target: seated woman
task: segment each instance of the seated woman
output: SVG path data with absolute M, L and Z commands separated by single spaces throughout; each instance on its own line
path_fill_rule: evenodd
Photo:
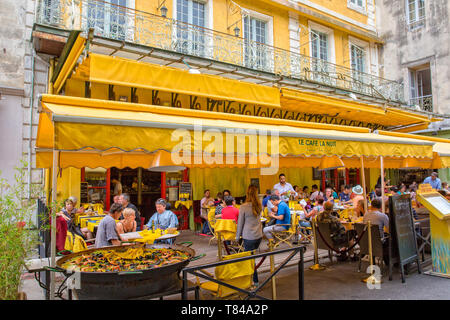
M 137 224 L 135 220 L 135 213 L 133 209 L 131 208 L 125 208 L 122 213 L 124 219 L 119 221 L 116 225 L 116 229 L 117 233 L 121 239 L 122 240 L 123 240 L 121 236 L 122 234 L 130 232 L 136 232 L 136 228 Z
M 357 206 L 354 209 L 354 214 L 358 217 L 364 216 L 365 211 L 364 204 L 364 200 L 360 200 L 357 202 Z
M 341 223 L 337 217 L 333 215 L 333 203 L 327 202 L 324 205 L 324 209 L 318 216 L 317 221 L 319 222 L 330 223 L 330 229 L 331 239 L 333 243 L 334 247 L 338 248 L 338 250 L 343 251 L 348 245 L 352 245 L 352 241 L 349 241 L 351 237 L 350 237 L 345 228 Z M 338 255 L 338 260 L 342 261 L 347 259 L 347 255 L 345 252 Z
M 312 224 L 308 221 L 312 218 L 313 218 L 323 211 L 323 208 L 324 200 L 322 196 L 318 196 L 316 199 L 316 204 L 308 213 L 307 207 L 300 203 L 303 208 L 303 210 L 305 213 L 305 219 L 299 221 L 299 226 L 305 228 L 310 228 Z M 311 232 L 307 231 L 305 231 L 309 234 Z M 301 236 L 300 234 L 299 240 L 301 240 Z

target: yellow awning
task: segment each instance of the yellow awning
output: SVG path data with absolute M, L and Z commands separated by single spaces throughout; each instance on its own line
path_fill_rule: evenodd
M 326 96 L 321 94 L 301 91 L 286 88 L 282 88 L 280 101 L 282 109 L 309 114 L 316 114 L 321 115 L 335 119 L 335 124 L 339 124 L 341 119 L 352 121 L 357 124 L 359 122 L 370 123 L 374 123 L 390 127 L 390 126 L 427 125 L 431 122 L 440 120 L 442 119 L 431 118 L 411 112 L 390 107 L 385 108 L 378 106 L 356 101 L 352 101 L 334 97 Z
M 58 94 L 62 88 L 66 80 L 73 71 L 73 69 L 78 59 L 83 51 L 85 47 L 86 39 L 78 35 L 78 36 L 58 76 L 53 84 L 54 92 L 56 94 Z
M 77 101 L 76 105 L 58 104 L 47 102 L 56 100 L 54 96 L 44 95 L 42 101 L 43 111 L 40 118 L 36 147 L 50 150 L 54 149 L 65 152 L 82 151 L 91 157 L 90 152 L 101 153 L 105 164 L 104 155 L 122 153 L 141 153 L 150 154 L 160 150 L 172 152 L 175 147 L 193 152 L 199 151 L 215 153 L 221 147 L 221 152 L 228 154 L 250 155 L 258 152 L 275 154 L 270 134 L 275 133 L 279 134 L 279 155 L 284 156 L 293 156 L 316 157 L 336 155 L 343 157 L 377 157 L 381 155 L 387 157 L 411 157 L 433 159 L 432 142 L 403 138 L 384 136 L 371 133 L 364 133 L 296 127 L 276 124 L 284 124 L 286 120 L 260 118 L 261 124 L 254 123 L 256 117 L 231 115 L 239 117 L 242 121 L 219 120 L 195 117 L 195 113 L 190 116 L 183 116 L 193 110 L 177 110 L 181 115 L 161 114 L 162 110 L 173 111 L 177 108 L 149 106 L 134 104 L 135 110 L 130 111 L 126 103 L 107 101 L 103 104 L 92 99 L 59 97 L 60 101 Z M 248 137 L 240 143 L 237 138 L 234 149 L 228 149 L 226 131 L 235 130 L 236 137 Z M 261 133 L 261 128 L 267 132 L 267 141 L 263 135 L 256 140 L 248 139 L 249 135 Z M 198 139 L 194 130 L 200 126 L 203 131 L 203 140 Z M 174 132 L 187 133 L 188 140 L 182 140 L 180 135 L 174 140 Z M 262 140 L 267 142 L 267 149 L 260 149 Z M 114 160 L 117 167 L 117 161 L 127 162 L 123 160 Z M 160 113 L 150 112 L 157 109 Z M 258 141 L 254 145 L 250 141 Z
M 434 142 L 433 149 L 433 154 L 434 161 L 430 168 L 434 169 L 439 168 L 450 168 L 450 139 L 434 137 L 426 136 L 415 134 L 385 131 L 380 130 L 378 134 L 394 137 L 409 138 L 418 140 Z
M 240 102 L 245 103 L 278 108 L 280 107 L 280 96 L 278 88 L 271 87 L 244 82 L 211 75 L 199 74 L 192 74 L 187 71 L 165 66 L 161 66 L 127 59 L 118 57 L 114 57 L 90 53 L 88 57 L 83 62 L 76 70 L 73 79 L 80 79 L 86 81 L 137 88 L 151 89 L 205 97 L 215 99 Z

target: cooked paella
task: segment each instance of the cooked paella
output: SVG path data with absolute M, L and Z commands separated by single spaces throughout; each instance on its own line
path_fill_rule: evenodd
M 150 249 L 138 248 L 129 248 L 126 250 L 98 250 L 76 256 L 63 263 L 62 267 L 67 270 L 72 270 L 84 272 L 122 272 L 143 270 L 162 267 L 166 265 L 173 264 L 184 261 L 190 258 L 188 253 L 178 250 L 167 248 Z

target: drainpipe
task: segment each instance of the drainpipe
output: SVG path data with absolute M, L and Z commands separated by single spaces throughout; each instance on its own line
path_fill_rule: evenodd
M 29 126 L 30 124 L 29 135 L 28 157 L 28 175 L 29 179 L 28 184 L 28 200 L 31 200 L 31 184 L 32 174 L 31 170 L 32 154 L 32 131 L 33 118 L 34 96 L 34 88 L 35 66 L 35 51 L 33 48 L 32 53 L 32 77 L 31 81 L 30 102 L 30 112 L 29 116 L 30 116 L 29 120 L 30 118 Z

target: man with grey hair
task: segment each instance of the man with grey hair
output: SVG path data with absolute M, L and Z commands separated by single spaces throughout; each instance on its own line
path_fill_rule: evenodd
M 438 190 L 442 189 L 441 181 L 438 177 L 438 173 L 436 172 L 432 172 L 430 176 L 426 178 L 425 179 L 423 182 L 425 184 L 430 184 L 432 188 Z
M 128 208 L 130 208 L 134 210 L 135 214 L 136 227 L 136 231 L 140 231 L 141 229 L 141 223 L 140 214 L 136 206 L 131 203 L 130 202 L 130 198 L 129 194 L 125 193 L 124 193 L 120 195 L 119 202 L 122 205 L 123 209 Z M 120 220 L 124 219 L 122 214 L 120 217 Z
M 177 228 L 179 224 L 177 216 L 170 210 L 168 210 L 168 204 L 165 199 L 161 198 L 155 202 L 156 212 L 152 216 L 149 221 L 144 227 L 144 229 L 152 229 L 152 225 L 156 228 L 162 229 L 164 230 L 170 228 Z M 167 239 L 160 242 L 172 244 L 174 239 Z

